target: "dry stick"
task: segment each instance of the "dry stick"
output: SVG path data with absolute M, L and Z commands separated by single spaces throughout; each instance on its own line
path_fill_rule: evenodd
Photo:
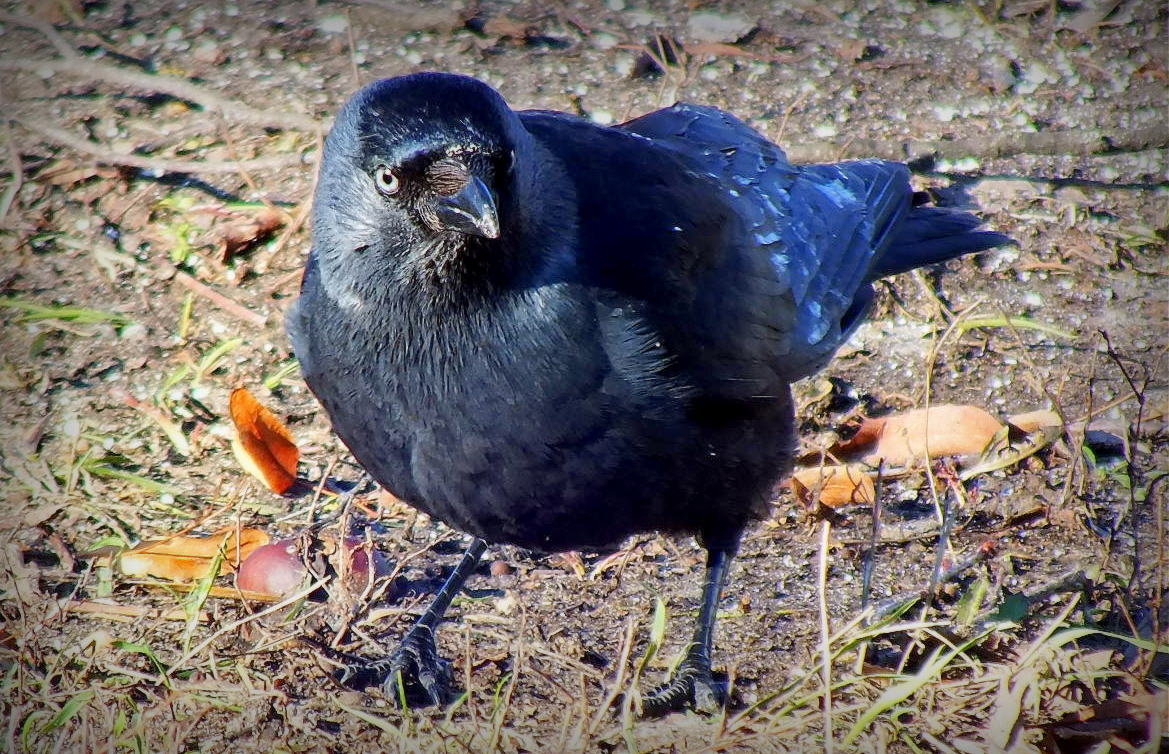
M 526 629 L 526 617 L 522 617 L 520 623 L 520 638 L 516 641 L 514 659 L 509 680 L 501 701 L 493 712 L 496 717 L 493 726 L 492 734 L 488 748 L 489 751 L 497 751 L 503 734 L 504 726 L 520 673 L 521 668 L 527 660 L 526 645 L 521 639 Z
M 131 605 L 105 603 L 87 600 L 75 601 L 63 600 L 60 604 L 60 614 L 71 612 L 97 616 L 127 622 L 153 617 L 158 619 L 172 621 L 185 621 L 190 618 L 182 608 L 176 608 L 160 611 L 156 608 Z M 210 620 L 210 616 L 201 612 L 197 619 L 201 622 L 206 622 Z
M 111 151 L 66 130 L 43 124 L 14 119 L 19 124 L 31 132 L 53 142 L 94 158 L 99 163 L 117 165 L 161 172 L 196 173 L 236 173 L 242 169 L 263 170 L 283 168 L 304 163 L 300 154 L 250 159 L 237 162 L 192 160 L 173 160 L 153 158 Z
M 233 621 L 221 627 L 197 646 L 184 653 L 165 673 L 169 675 L 179 670 L 191 659 L 209 647 L 212 643 L 225 634 L 236 632 L 244 625 L 276 612 L 303 599 L 327 583 L 330 579 L 326 577 L 317 580 L 280 601 L 258 612 Z
M 865 552 L 864 560 L 862 568 L 862 587 L 860 607 L 862 611 L 868 607 L 871 595 L 872 578 L 875 571 L 876 554 L 881 541 L 881 525 L 883 513 L 881 503 L 882 484 L 884 472 L 884 458 L 878 464 L 874 486 L 873 500 L 870 511 L 871 518 L 870 527 L 870 535 Z M 865 662 L 869 643 L 864 641 L 858 648 L 855 665 L 855 672 L 860 676 Z
M 249 171 L 247 165 L 239 159 L 239 152 L 231 135 L 229 125 L 225 120 L 221 120 L 220 131 L 228 152 L 240 176 L 245 183 L 265 206 L 268 210 L 278 213 L 286 225 L 292 218 L 291 214 L 286 210 L 274 204 L 260 188 Z
M 312 178 L 307 194 L 309 198 L 301 202 L 300 207 L 290 223 L 286 225 L 281 234 L 274 243 L 269 246 L 257 260 L 257 268 L 262 260 L 266 265 L 279 254 L 292 237 L 302 228 L 310 213 L 312 205 L 311 199 L 315 194 L 320 175 L 321 159 L 313 160 L 313 169 Z M 319 131 L 315 135 L 317 156 L 323 154 L 324 144 L 323 134 Z M 266 291 L 270 294 L 282 288 L 285 283 L 282 275 L 277 284 L 271 284 Z M 292 279 L 296 279 L 302 272 L 298 269 L 293 272 Z
M 950 548 L 950 538 L 953 528 L 955 516 L 953 509 L 952 498 L 956 496 L 951 484 L 947 484 L 947 488 L 942 500 L 942 519 L 935 552 L 935 562 L 932 570 L 926 599 L 921 617 L 924 621 L 925 610 L 936 597 L 940 577 L 942 573 L 945 556 Z M 953 477 L 954 475 L 948 471 L 947 475 Z
M 50 24 L 38 18 L 13 14 L 0 10 L 0 22 L 35 30 L 44 36 L 62 57 L 71 60 L 76 60 L 80 57 L 76 51 L 60 33 Z
M 1169 147 L 1169 127 L 1160 124 L 1137 129 L 1054 131 L 1034 133 L 1017 133 L 1012 131 L 954 140 L 894 139 L 852 139 L 844 146 L 828 143 L 813 143 L 797 144 L 785 149 L 789 159 L 796 163 L 832 161 L 848 155 L 880 158 L 901 161 L 932 154 L 947 160 L 971 156 L 986 159 L 1026 154 L 1039 155 L 1089 155 L 1113 152 L 1130 152 Z
M 312 132 L 321 128 L 322 123 L 315 118 L 300 113 L 253 108 L 237 101 L 223 97 L 206 88 L 181 79 L 135 71 L 85 58 L 55 59 L 20 59 L 0 58 L 0 70 L 20 70 L 37 73 L 44 72 L 71 74 L 92 81 L 122 86 L 141 91 L 166 94 L 198 105 L 208 112 L 219 113 L 237 123 L 284 130 L 295 129 Z
M 349 60 L 355 88 L 360 88 L 361 84 L 360 72 L 356 60 L 356 49 L 351 12 L 349 8 L 345 8 L 346 22 L 346 28 L 348 44 Z
M 942 346 L 962 321 L 970 317 L 983 302 L 978 301 L 964 311 L 956 318 L 951 321 L 945 331 L 934 342 L 927 357 L 923 390 L 923 401 L 926 414 L 926 424 L 925 471 L 933 503 L 940 522 L 941 532 L 938 545 L 938 557 L 935 562 L 927 592 L 929 596 L 922 604 L 918 619 L 919 622 L 924 621 L 935 589 L 941 578 L 938 572 L 947 542 L 947 519 L 943 505 L 938 497 L 937 480 L 930 461 L 929 442 L 929 411 L 932 392 L 932 373 Z M 916 631 L 904 649 L 897 667 L 898 672 L 902 671 L 914 647 L 920 644 L 920 631 Z
M 833 754 L 834 747 L 832 717 L 831 672 L 832 657 L 830 643 L 830 634 L 826 591 L 831 525 L 830 521 L 824 520 L 821 525 L 820 554 L 818 566 L 818 597 L 820 625 L 821 672 L 823 688 L 823 704 L 824 750 L 826 754 Z
M 866 617 L 866 623 L 871 624 L 879 621 L 902 608 L 906 604 L 927 597 L 939 585 L 949 583 L 977 564 L 987 559 L 994 551 L 995 540 L 986 540 L 971 554 L 962 559 L 957 561 L 939 574 L 935 582 L 931 579 L 933 586 L 929 584 L 920 588 L 888 598 L 875 605 L 872 609 L 872 614 Z
M 14 134 L 9 123 L 5 122 L 4 129 L 11 175 L 11 180 L 0 197 L 0 224 L 3 222 L 23 185 L 23 167 L 20 157 L 19 151 Z
M 881 541 L 881 521 L 882 517 L 881 490 L 884 473 L 884 459 L 881 459 L 878 463 L 874 485 L 874 497 L 870 510 L 871 519 L 870 526 L 870 534 L 862 568 L 862 589 L 860 606 L 862 610 L 867 607 L 871 594 L 872 578 L 875 568 L 876 552 Z
M 617 672 L 610 690 L 596 711 L 586 731 L 590 735 L 594 735 L 606 717 L 608 711 L 622 692 L 622 687 L 625 682 L 627 669 L 637 623 L 635 619 L 631 617 L 627 620 L 625 633 L 620 647 L 617 668 Z
M 791 116 L 797 108 L 801 107 L 810 94 L 812 89 L 803 92 L 786 108 L 778 129 L 774 142 L 778 144 L 782 144 L 788 123 Z
M 1161 475 L 1149 483 L 1146 494 L 1148 499 L 1153 501 L 1155 512 L 1156 538 L 1156 558 L 1155 562 L 1156 586 L 1155 591 L 1151 600 L 1153 629 L 1152 636 L 1162 636 L 1161 623 L 1161 609 L 1166 588 L 1165 574 L 1164 570 L 1166 558 L 1165 544 L 1166 540 L 1165 511 L 1164 501 L 1160 500 L 1154 493 L 1157 486 L 1167 479 L 1169 475 Z M 1153 653 L 1148 658 L 1148 664 L 1145 669 L 1146 675 L 1151 669 L 1152 663 L 1155 658 Z
M 193 293 L 205 299 L 232 315 L 252 325 L 262 328 L 268 323 L 266 317 L 245 307 L 197 280 L 185 272 L 176 271 L 174 279 Z

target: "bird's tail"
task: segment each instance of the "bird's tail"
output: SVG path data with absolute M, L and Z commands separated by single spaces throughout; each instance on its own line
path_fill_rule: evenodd
M 974 215 L 964 211 L 946 208 L 921 206 L 912 208 L 896 226 L 893 237 L 887 250 L 876 261 L 870 273 L 871 280 L 1002 245 L 1015 243 L 1010 237 L 1000 233 L 978 229 L 982 221 Z

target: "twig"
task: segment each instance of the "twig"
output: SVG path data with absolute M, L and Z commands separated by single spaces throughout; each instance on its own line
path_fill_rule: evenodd
M 44 124 L 36 124 L 22 120 L 14 120 L 26 129 L 53 142 L 94 158 L 98 163 L 118 165 L 163 173 L 237 173 L 243 169 L 264 170 L 287 167 L 302 164 L 301 155 L 286 155 L 237 161 L 167 160 L 109 151 L 101 146 L 73 134 L 68 131 Z
M 166 670 L 167 675 L 181 670 L 190 659 L 197 656 L 222 636 L 228 634 L 236 633 L 241 627 L 296 603 L 302 600 L 327 583 L 330 579 L 325 578 L 317 580 L 285 598 L 259 612 L 251 614 L 222 626 L 194 648 L 187 651 Z
M 1043 604 L 1055 595 L 1074 591 L 1082 592 L 1091 588 L 1093 581 L 1089 574 L 1082 568 L 1077 567 L 1061 575 L 1052 581 L 1022 592 L 1023 599 L 1028 605 Z M 992 618 L 999 612 L 1001 606 L 996 606 L 980 612 L 971 626 L 971 633 L 977 633 L 985 629 L 992 622 Z
M 177 78 L 134 71 L 89 59 L 79 58 L 48 60 L 12 58 L 0 59 L 0 70 L 20 70 L 34 72 L 66 73 L 87 79 L 153 93 L 162 93 L 200 106 L 206 111 L 219 113 L 235 122 L 273 129 L 315 131 L 322 127 L 322 123 L 313 117 L 295 112 L 252 108 L 237 101 L 225 98 L 203 87 Z
M 257 327 L 264 327 L 267 323 L 266 317 L 245 307 L 197 280 L 185 272 L 176 271 L 174 279 L 190 291 L 214 304 L 228 313 L 244 321 Z
M 934 587 L 952 581 L 972 567 L 985 560 L 993 553 L 996 545 L 995 540 L 986 540 L 971 554 L 956 562 L 938 576 Z M 866 622 L 872 624 L 897 611 L 907 604 L 926 597 L 931 591 L 931 587 L 927 584 L 926 586 L 888 598 L 874 606 L 872 615 L 867 618 Z
M 587 728 L 589 734 L 595 734 L 606 718 L 608 712 L 622 692 L 622 687 L 625 682 L 628 662 L 632 647 L 636 626 L 636 620 L 631 617 L 627 620 L 625 633 L 619 649 L 619 656 L 616 668 L 616 675 L 609 691 L 602 703 L 598 706 L 594 715 Z
M 1022 155 L 1090 155 L 1117 152 L 1130 152 L 1169 147 L 1169 127 L 1159 124 L 1138 129 L 1049 131 L 1034 133 L 1020 133 L 1009 131 L 953 140 L 908 139 L 851 139 L 843 149 L 841 145 L 825 142 L 794 144 L 785 149 L 789 159 L 796 163 L 825 162 L 844 157 L 875 157 L 900 161 L 932 155 L 945 159 L 972 157 L 984 159 Z
M 0 224 L 3 222 L 23 185 L 23 168 L 15 136 L 8 122 L 4 122 L 4 129 L 11 175 L 11 179 L 0 198 Z
M 875 566 L 876 552 L 881 541 L 881 522 L 883 513 L 881 503 L 881 490 L 885 467 L 883 458 L 878 464 L 874 486 L 874 497 L 870 511 L 871 518 L 870 527 L 870 536 L 867 543 L 862 569 L 861 609 L 867 607 L 871 594 L 871 584 Z
M 356 59 L 356 45 L 353 30 L 352 15 L 348 7 L 345 10 L 349 58 L 354 87 L 361 87 L 361 81 L 360 73 Z
M 284 225 L 292 219 L 290 213 L 272 202 L 259 187 L 249 171 L 247 165 L 240 161 L 235 142 L 230 133 L 230 129 L 227 123 L 223 121 L 220 128 L 220 132 L 228 152 L 233 162 L 236 166 L 239 174 L 246 184 L 265 206 L 269 210 L 278 214 L 283 218 Z
M 4 11 L 0 11 L 0 22 L 34 30 L 43 35 L 62 57 L 72 60 L 79 57 L 77 52 L 59 32 L 50 24 L 38 18 L 30 16 L 21 16 Z
M 941 501 L 942 508 L 941 515 L 941 527 L 935 549 L 935 563 L 931 573 L 927 602 L 931 602 L 936 596 L 936 591 L 939 585 L 939 579 L 942 573 L 945 557 L 950 548 L 950 538 L 954 525 L 955 518 L 952 499 L 955 495 L 953 478 L 957 475 L 950 468 L 946 469 L 949 485 Z M 924 611 L 920 619 L 924 620 L 925 616 Z
M 832 719 L 832 702 L 831 685 L 832 659 L 827 600 L 827 578 L 831 522 L 825 519 L 821 525 L 820 552 L 818 567 L 818 598 L 820 618 L 820 635 L 821 673 L 823 689 L 823 702 L 822 707 L 824 732 L 823 749 L 826 754 L 833 754 L 834 746 Z
M 190 618 L 182 608 L 176 608 L 160 611 L 155 608 L 136 605 L 129 605 L 105 603 L 87 600 L 78 601 L 63 601 L 60 606 L 61 613 L 71 612 L 103 617 L 118 621 L 129 622 L 146 618 L 153 618 L 170 621 L 185 621 Z M 210 621 L 210 615 L 201 612 L 196 619 L 202 622 Z

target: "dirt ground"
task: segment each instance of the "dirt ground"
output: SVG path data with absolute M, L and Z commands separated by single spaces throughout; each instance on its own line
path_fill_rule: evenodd
M 0 11 L 0 170 L 2 485 L 0 608 L 0 749 L 7 751 L 804 751 L 1057 752 L 1156 751 L 1166 724 L 1165 560 L 1169 185 L 1165 3 L 1138 0 L 949 2 L 898 0 L 692 3 L 633 0 L 419 4 L 401 2 L 56 2 L 5 3 Z M 438 635 L 465 697 L 447 710 L 399 710 L 380 694 L 337 686 L 325 659 L 295 637 L 345 635 L 344 650 L 378 657 L 458 558 L 460 535 L 369 492 L 339 521 L 336 499 L 314 494 L 321 480 L 360 477 L 297 373 L 281 323 L 310 243 L 306 218 L 322 130 L 350 92 L 375 78 L 426 69 L 471 73 L 498 87 L 513 106 L 567 110 L 610 124 L 680 100 L 723 106 L 805 161 L 868 156 L 914 160 L 918 183 L 948 202 L 969 201 L 1019 244 L 888 281 L 870 320 L 819 378 L 799 386 L 803 440 L 811 448 L 867 417 L 943 402 L 978 406 L 999 417 L 1052 408 L 1064 419 L 1063 433 L 1026 460 L 955 484 L 950 460 L 883 483 L 877 545 L 870 506 L 811 512 L 783 488 L 770 517 L 749 531 L 722 606 L 715 660 L 734 689 L 726 712 L 639 720 L 635 693 L 658 682 L 688 636 L 699 595 L 703 551 L 693 542 L 642 536 L 621 552 L 547 558 L 494 547 Z M 240 524 L 285 537 L 345 526 L 371 533 L 396 566 L 392 580 L 373 595 L 331 581 L 326 601 L 311 599 L 288 610 L 234 599 L 227 575 L 212 596 L 121 573 L 98 555 L 179 532 L 205 533 Z M 228 393 L 245 385 L 287 423 L 300 447 L 304 491 L 280 497 L 244 472 L 232 453 Z M 957 563 L 984 548 L 985 556 L 939 589 L 935 602 L 862 624 L 862 587 L 871 566 L 871 603 L 926 588 L 936 565 Z M 659 652 L 653 623 L 657 604 L 669 623 Z

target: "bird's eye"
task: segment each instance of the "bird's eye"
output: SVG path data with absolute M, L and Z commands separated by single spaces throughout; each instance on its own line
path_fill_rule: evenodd
M 375 183 L 379 191 L 385 195 L 392 195 L 397 193 L 400 188 L 400 179 L 391 168 L 383 164 L 379 164 L 374 171 L 374 175 Z

